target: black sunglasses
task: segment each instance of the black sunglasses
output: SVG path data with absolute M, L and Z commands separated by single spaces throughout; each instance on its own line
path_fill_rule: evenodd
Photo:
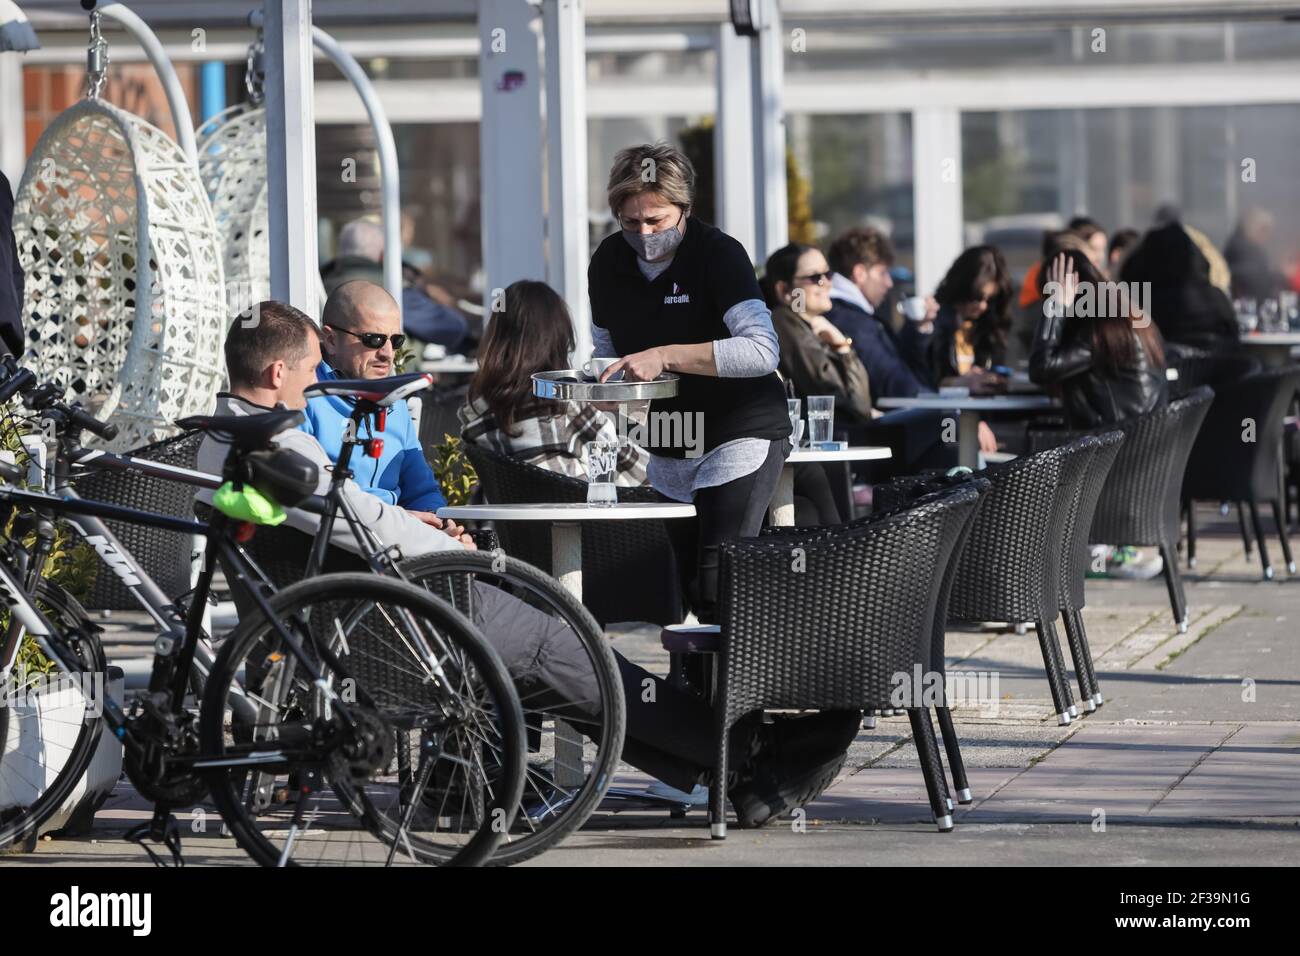
M 327 325 L 326 327 L 357 337 L 367 348 L 377 350 L 383 347 L 386 342 L 391 340 L 394 350 L 400 349 L 407 338 L 403 333 L 388 335 L 374 332 L 360 333 L 333 325 Z
M 815 273 L 799 276 L 797 275 L 793 277 L 795 282 L 810 282 L 819 286 L 830 282 L 833 274 L 830 270 L 825 272 Z

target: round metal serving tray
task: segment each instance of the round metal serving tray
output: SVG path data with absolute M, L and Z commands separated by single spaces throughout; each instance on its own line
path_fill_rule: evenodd
M 679 380 L 677 375 L 663 372 L 657 379 L 647 382 L 632 382 L 614 381 L 602 383 L 578 369 L 561 370 L 535 373 L 531 376 L 533 384 L 533 395 L 547 399 L 598 402 L 628 402 L 641 400 L 669 398 L 677 395 Z

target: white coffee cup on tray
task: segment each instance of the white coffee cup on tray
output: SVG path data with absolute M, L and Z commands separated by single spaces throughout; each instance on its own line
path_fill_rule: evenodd
M 599 358 L 593 357 L 583 364 L 581 370 L 584 375 L 597 380 L 608 368 L 617 363 L 621 359 L 614 357 L 603 357 Z

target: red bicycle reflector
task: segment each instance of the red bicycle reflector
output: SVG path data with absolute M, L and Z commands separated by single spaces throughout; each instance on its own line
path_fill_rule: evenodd
M 371 458 L 378 459 L 382 456 L 384 444 L 383 438 L 374 438 L 366 441 L 366 455 Z
M 251 540 L 256 531 L 257 526 L 251 522 L 239 522 L 234 532 L 234 537 L 237 542 L 241 544 L 246 543 Z
M 386 423 L 386 418 L 387 408 L 380 408 L 376 414 L 376 430 L 381 432 L 385 431 Z

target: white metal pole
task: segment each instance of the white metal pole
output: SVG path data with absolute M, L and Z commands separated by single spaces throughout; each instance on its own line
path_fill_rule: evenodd
M 749 38 L 739 36 L 729 22 L 717 27 L 717 112 L 714 133 L 714 188 L 717 225 L 743 245 L 752 261 L 761 260 L 755 233 L 754 151 L 753 147 L 754 123 L 753 101 L 751 95 L 751 43 Z
M 929 107 L 913 111 L 913 153 L 915 272 L 917 293 L 923 295 L 932 292 L 963 247 L 962 170 L 959 110 L 948 107 Z
M 543 7 L 545 52 L 548 192 L 547 229 L 548 248 L 547 273 L 549 282 L 567 302 L 574 323 L 575 361 L 582 363 L 591 353 L 587 274 L 589 255 L 585 24 L 582 0 L 546 0 Z
M 0 54 L 0 168 L 15 190 L 21 180 L 26 158 L 22 61 L 18 54 Z
M 759 0 L 761 28 L 753 46 L 752 83 L 754 162 L 757 258 L 761 260 L 788 242 L 788 212 L 787 205 L 783 75 L 784 39 L 782 23 L 776 0 Z
M 543 279 L 546 275 L 542 174 L 538 158 L 542 151 L 541 107 L 542 103 L 540 45 L 532 24 L 538 11 L 526 0 L 480 0 L 478 11 L 482 105 L 480 128 L 481 208 L 486 319 L 503 301 L 503 289 L 518 278 Z
M 402 264 L 400 183 L 397 153 L 391 126 L 374 86 L 357 61 L 328 34 L 318 27 L 313 27 L 312 34 L 315 46 L 328 57 L 352 84 L 366 109 L 376 140 L 381 178 L 383 224 L 385 237 L 383 267 L 384 286 L 400 307 L 402 300 Z
M 197 153 L 193 121 L 187 100 L 174 68 L 157 37 L 145 22 L 131 10 L 116 0 L 105 0 L 96 7 L 106 17 L 112 19 L 123 25 L 141 47 L 157 73 L 166 96 L 176 133 L 176 141 L 191 162 L 197 166 Z
M 314 129 L 311 0 L 265 0 L 264 5 L 269 223 L 272 297 L 295 306 L 318 320 L 318 275 L 316 191 L 316 155 Z

